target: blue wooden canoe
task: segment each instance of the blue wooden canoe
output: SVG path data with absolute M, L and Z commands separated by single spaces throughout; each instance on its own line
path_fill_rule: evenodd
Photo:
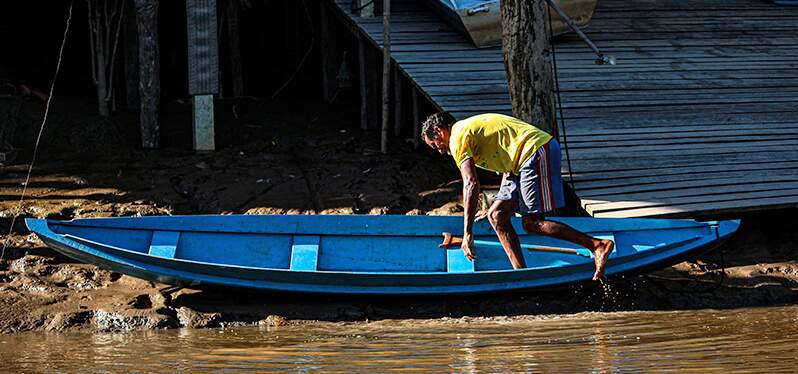
M 269 215 L 225 215 L 221 216 L 171 216 L 81 219 L 66 221 L 26 219 L 27 226 L 50 247 L 74 259 L 133 276 L 162 283 L 189 286 L 209 285 L 286 291 L 349 294 L 442 294 L 488 292 L 549 286 L 589 280 L 594 272 L 593 259 L 577 255 L 523 250 L 528 269 L 513 270 L 502 249 L 490 245 L 476 246 L 476 261 L 469 262 L 459 249 L 440 249 L 442 231 L 462 235 L 462 217 L 441 216 Z M 699 222 L 690 220 L 555 218 L 600 238 L 611 238 L 617 243 L 606 268 L 607 275 L 664 267 L 718 244 L 737 230 L 740 221 Z M 533 235 L 521 235 L 524 244 L 578 248 L 570 243 Z M 479 241 L 497 241 L 487 221 L 475 223 L 474 234 Z M 516 231 L 521 232 L 520 221 L 515 220 Z

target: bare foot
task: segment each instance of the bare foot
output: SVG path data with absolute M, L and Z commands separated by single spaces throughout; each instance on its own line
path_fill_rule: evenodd
M 594 281 L 599 280 L 603 275 L 607 260 L 614 247 L 614 242 L 611 240 L 602 240 L 600 246 L 595 250 L 594 255 L 594 259 L 596 270 L 592 279 Z

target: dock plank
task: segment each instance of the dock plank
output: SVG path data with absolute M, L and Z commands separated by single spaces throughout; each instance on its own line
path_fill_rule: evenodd
M 560 139 L 570 158 L 563 163 L 563 175 L 588 213 L 599 217 L 694 216 L 798 205 L 798 8 L 780 7 L 768 1 L 732 0 L 698 0 L 687 3 L 681 0 L 601 0 L 586 33 L 607 53 L 617 58 L 618 66 L 594 66 L 595 56 L 572 34 L 554 38 L 561 98 L 567 138 Z M 392 55 L 402 75 L 438 110 L 448 110 L 459 119 L 484 112 L 512 113 L 500 47 L 479 49 L 417 0 L 394 0 L 392 19 Z M 363 18 L 349 15 L 351 0 L 331 0 L 346 21 L 378 49 L 383 41 L 381 17 Z

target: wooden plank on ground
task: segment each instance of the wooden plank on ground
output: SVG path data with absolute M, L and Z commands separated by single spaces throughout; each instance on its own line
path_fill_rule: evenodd
M 746 199 L 782 197 L 786 194 L 796 194 L 795 185 L 790 188 L 761 191 L 749 191 L 719 194 L 685 197 L 662 198 L 651 201 L 617 201 L 600 203 L 587 199 L 583 199 L 583 203 L 590 214 L 615 212 L 629 209 L 650 208 L 675 205 L 697 203 L 710 203 L 733 202 Z

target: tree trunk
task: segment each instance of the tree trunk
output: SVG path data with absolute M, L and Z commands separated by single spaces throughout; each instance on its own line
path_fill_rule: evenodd
M 379 93 L 377 70 L 377 59 L 375 51 L 370 50 L 371 47 L 365 39 L 366 38 L 358 35 L 359 73 L 360 94 L 361 106 L 361 128 L 365 130 L 378 129 L 381 122 L 381 112 L 379 108 Z
M 331 18 L 330 11 L 326 8 L 330 5 L 320 1 L 319 3 L 320 27 L 320 50 L 322 70 L 321 79 L 322 77 L 322 95 L 324 100 L 329 103 L 333 100 L 339 88 L 338 86 L 337 77 L 339 70 L 339 63 L 337 39 L 337 29 Z
M 124 0 L 87 0 L 87 4 L 90 48 L 93 84 L 95 84 L 98 100 L 98 111 L 101 116 L 106 116 L 110 115 L 114 91 L 113 84 L 115 73 L 114 65 L 118 43 L 119 32 L 124 14 Z
M 160 95 L 160 72 L 158 34 L 158 0 L 135 0 L 138 32 L 139 50 L 139 93 L 141 105 L 140 116 L 142 143 L 142 148 L 159 148 L 159 117 Z
M 106 73 L 106 67 L 107 63 L 106 58 L 106 51 L 102 42 L 98 42 L 95 51 L 96 66 L 98 67 L 96 86 L 98 101 L 98 111 L 100 116 L 108 117 L 110 113 L 108 103 L 108 85 Z
M 509 90 L 514 116 L 540 128 L 556 137 L 558 132 L 555 119 L 553 92 L 553 81 L 547 21 L 547 6 L 545 0 L 501 0 L 501 8 L 503 39 L 504 62 L 508 80 Z
M 225 12 L 227 17 L 227 30 L 229 55 L 231 66 L 231 76 L 233 95 L 235 97 L 240 97 L 244 95 L 244 89 L 242 68 L 241 59 L 239 31 L 239 0 L 227 0 Z
M 129 8 L 125 12 L 123 37 L 125 82 L 126 106 L 129 111 L 138 110 L 140 105 L 138 87 L 138 43 L 135 8 L 134 10 L 131 2 L 125 1 L 125 6 Z

